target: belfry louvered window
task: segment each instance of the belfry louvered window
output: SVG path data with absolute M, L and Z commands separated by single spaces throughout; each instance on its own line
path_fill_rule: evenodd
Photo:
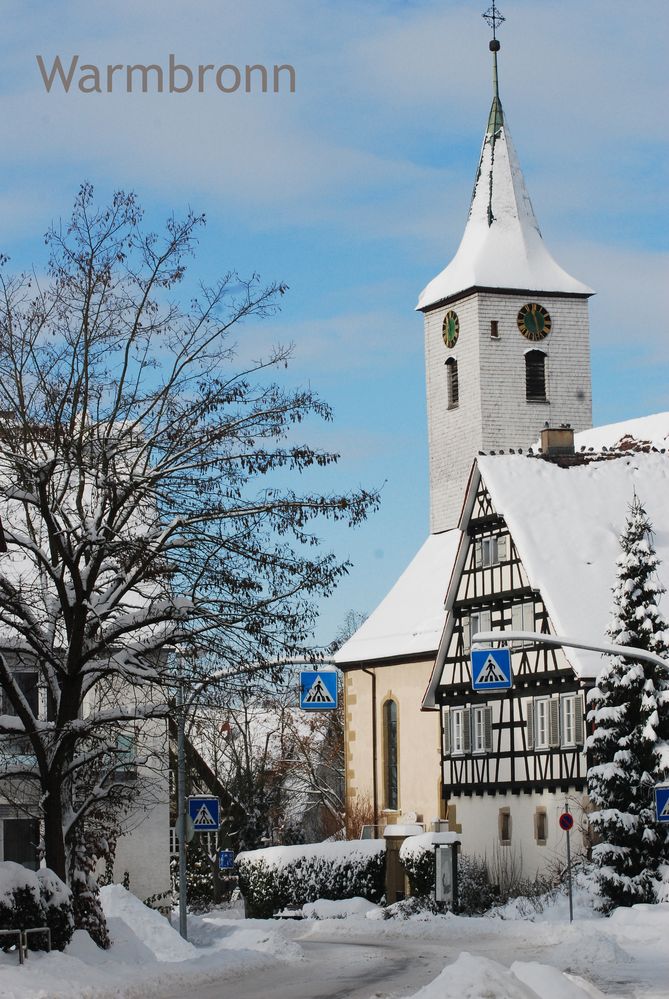
M 526 397 L 527 401 L 546 401 L 546 354 L 540 350 L 533 349 L 526 352 L 525 356 L 526 376 Z
M 459 401 L 458 365 L 456 358 L 450 358 L 446 361 L 447 381 L 448 405 L 448 409 L 453 409 L 458 407 Z

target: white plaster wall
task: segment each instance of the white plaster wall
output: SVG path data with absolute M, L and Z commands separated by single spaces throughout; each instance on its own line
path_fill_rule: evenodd
M 522 867 L 524 876 L 531 877 L 558 862 L 563 864 L 566 860 L 566 835 L 559 827 L 558 820 L 567 799 L 575 821 L 571 836 L 572 856 L 584 853 L 587 847 L 584 835 L 585 822 L 583 809 L 584 795 L 573 790 L 567 793 L 553 793 L 460 797 L 451 799 L 448 805 L 455 805 L 455 821 L 461 829 L 462 854 L 484 857 L 490 862 L 496 854 L 509 853 Z M 538 807 L 545 807 L 547 815 L 547 839 L 545 845 L 538 845 L 535 839 L 534 815 Z M 509 845 L 501 845 L 499 841 L 499 811 L 509 807 L 511 818 L 511 841 Z

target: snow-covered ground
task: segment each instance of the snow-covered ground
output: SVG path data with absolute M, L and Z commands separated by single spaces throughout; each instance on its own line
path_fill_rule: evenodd
M 149 910 L 118 885 L 102 890 L 113 943 L 109 952 L 99 951 L 84 932 L 78 931 L 65 953 L 31 954 L 26 964 L 19 968 L 15 954 L 0 954 L 0 996 L 16 999 L 110 999 L 114 997 L 217 997 L 223 994 L 243 999 L 271 994 L 272 999 L 403 996 L 419 999 L 581 999 L 606 995 L 651 999 L 669 996 L 669 904 L 620 910 L 607 919 L 594 914 L 585 895 L 578 896 L 574 924 L 569 925 L 566 898 L 528 915 L 520 905 L 508 906 L 498 917 L 475 918 L 423 914 L 385 919 L 381 910 L 361 900 L 346 903 L 318 902 L 306 907 L 305 919 L 274 921 L 244 920 L 239 911 L 220 910 L 188 919 L 191 941 L 186 944 L 162 916 Z

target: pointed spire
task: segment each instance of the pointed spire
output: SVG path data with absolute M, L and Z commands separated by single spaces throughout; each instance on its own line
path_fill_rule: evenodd
M 492 27 L 493 37 L 489 44 L 493 57 L 493 96 L 466 227 L 459 249 L 451 262 L 422 292 L 417 308 L 422 311 L 474 288 L 519 290 L 587 295 L 593 294 L 592 290 L 571 276 L 556 263 L 543 241 L 512 141 L 499 94 L 498 65 L 499 41 L 496 37 L 496 29 L 504 20 L 494 2 L 483 16 Z

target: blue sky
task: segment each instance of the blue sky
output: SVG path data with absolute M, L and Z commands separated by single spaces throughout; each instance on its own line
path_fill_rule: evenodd
M 18 267 L 45 259 L 41 236 L 50 221 L 67 214 L 79 182 L 89 179 L 103 199 L 115 188 L 135 189 L 153 221 L 190 206 L 209 218 L 196 267 L 205 279 L 232 268 L 290 285 L 281 315 L 261 328 L 247 326 L 239 351 L 254 356 L 274 340 L 295 343 L 295 359 L 287 378 L 314 386 L 335 407 L 335 423 L 314 430 L 313 439 L 343 453 L 338 469 L 324 480 L 323 487 L 382 486 L 382 509 L 357 531 L 327 529 L 325 542 L 356 566 L 323 609 L 319 637 L 327 642 L 348 609 L 372 611 L 427 534 L 427 461 L 421 316 L 413 311 L 418 292 L 452 257 L 462 234 L 490 98 L 490 60 L 482 0 L 245 0 L 244 4 L 217 0 L 117 0 L 112 4 L 5 1 L 0 66 L 3 136 L 0 152 L 0 247 Z M 664 0 L 648 0 L 634 7 L 619 0 L 506 1 L 499 76 L 505 111 L 546 242 L 560 264 L 599 292 L 591 302 L 594 420 L 600 424 L 669 408 L 666 71 L 667 6 Z M 183 63 L 292 63 L 298 77 L 296 94 L 114 94 L 45 93 L 35 55 L 98 63 L 166 62 L 170 51 Z

